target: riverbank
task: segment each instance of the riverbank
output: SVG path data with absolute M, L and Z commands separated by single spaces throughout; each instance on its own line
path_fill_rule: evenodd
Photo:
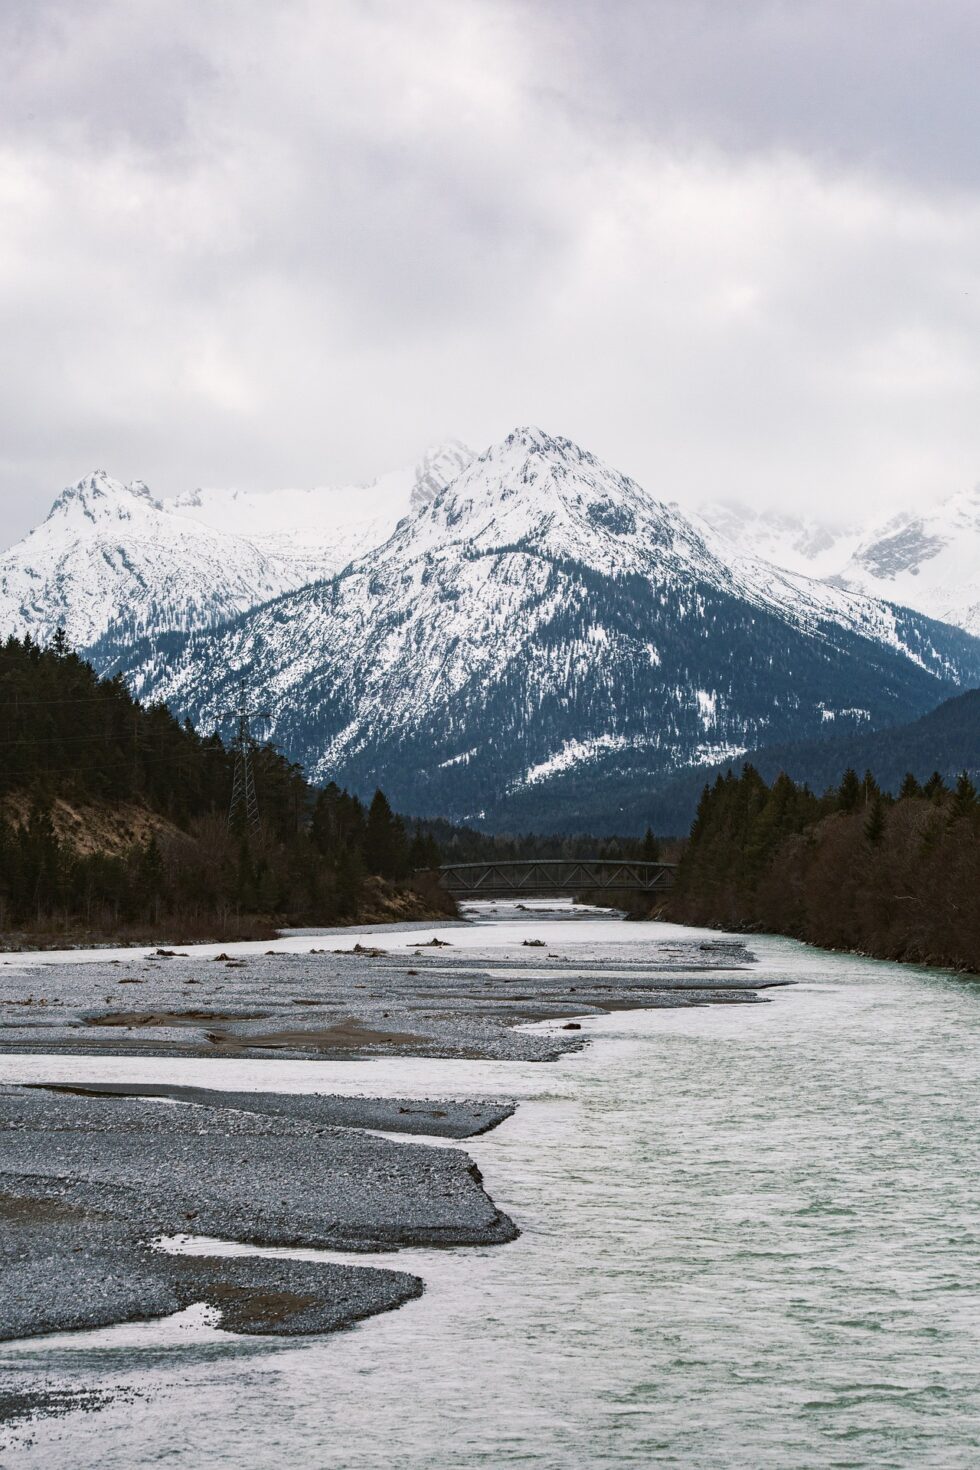
M 781 775 L 770 788 L 750 765 L 737 778 L 730 773 L 705 791 L 664 912 L 674 921 L 718 926 L 728 932 L 779 934 L 838 953 L 852 953 L 893 961 L 980 974 L 980 804 L 966 774 L 950 792 L 937 777 L 921 789 L 910 776 L 896 800 L 880 792 L 869 772 L 862 783 L 851 771 L 838 788 L 819 797 Z
M 168 947 L 195 944 L 229 944 L 276 939 L 285 929 L 299 927 L 310 916 L 258 914 L 229 911 L 193 920 L 179 914 L 151 923 L 129 923 L 97 928 L 69 920 L 57 927 L 45 922 L 0 933 L 0 954 L 58 952 L 70 949 Z M 419 879 L 397 884 L 371 875 L 361 880 L 359 902 L 347 917 L 336 920 L 337 928 L 360 928 L 366 925 L 428 921 L 441 922 L 458 916 L 458 905 L 436 880 Z

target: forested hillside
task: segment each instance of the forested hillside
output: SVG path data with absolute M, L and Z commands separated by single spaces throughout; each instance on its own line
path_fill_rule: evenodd
M 753 766 L 746 766 L 739 777 L 730 772 L 705 788 L 670 903 L 670 917 L 681 921 L 782 933 L 825 947 L 857 950 L 880 957 L 980 971 L 980 805 L 972 780 L 964 773 L 951 789 L 937 773 L 923 785 L 911 774 L 902 783 L 896 798 L 883 792 L 870 772 L 862 779 L 849 769 L 838 787 L 819 797 L 782 774 L 769 785 Z
M 0 647 L 0 934 L 35 933 L 165 933 L 182 938 L 271 933 L 277 923 L 329 923 L 363 917 L 434 912 L 444 902 L 440 894 L 398 891 L 413 871 L 439 859 L 431 838 L 411 836 L 379 790 L 368 807 L 335 786 L 314 793 L 297 767 L 268 745 L 252 750 L 261 814 L 260 831 L 229 828 L 228 817 L 235 757 L 216 735 L 203 737 L 175 720 L 163 706 L 144 708 L 134 701 L 120 680 L 103 680 L 58 637 L 44 650 L 29 639 L 10 639 Z
M 897 795 L 907 771 L 924 783 L 935 770 L 951 785 L 963 770 L 976 782 L 980 779 L 980 688 L 950 698 L 917 720 L 876 730 L 829 735 L 825 739 L 764 746 L 741 757 L 770 781 L 782 772 L 818 791 L 837 785 L 846 769 L 872 770 L 883 789 Z M 662 832 L 684 832 L 689 828 L 703 785 L 726 771 L 723 764 L 687 770 L 644 794 L 635 807 L 634 821 L 651 823 Z

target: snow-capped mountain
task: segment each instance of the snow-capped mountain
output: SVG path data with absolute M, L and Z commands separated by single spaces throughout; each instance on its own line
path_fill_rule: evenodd
M 473 458 L 473 452 L 454 439 L 428 449 L 416 465 L 390 472 L 369 483 L 301 489 L 283 489 L 272 494 L 231 489 L 200 489 L 180 495 L 170 504 L 175 511 L 216 529 L 229 526 L 271 557 L 287 560 L 297 572 L 297 584 L 333 576 L 353 559 L 382 544 L 389 537 L 400 519 L 445 488 Z
M 834 575 L 851 555 L 860 538 L 860 532 L 852 527 L 814 517 L 751 507 L 734 500 L 718 500 L 699 505 L 698 516 L 743 554 L 764 560 L 776 566 L 820 578 Z
M 900 514 L 863 535 L 836 578 L 840 585 L 901 603 L 980 635 L 980 487 L 956 494 L 929 512 Z
M 749 746 L 909 718 L 932 707 L 962 682 L 980 681 L 980 643 L 948 627 L 740 554 L 715 531 L 686 517 L 571 442 L 521 428 L 471 462 L 444 491 L 418 501 L 384 544 L 358 559 L 335 578 L 294 591 L 166 654 L 147 642 L 123 667 L 139 695 L 164 699 L 205 727 L 218 724 L 243 671 L 272 717 L 268 733 L 316 778 L 336 777 L 363 790 L 382 783 L 404 809 L 467 816 L 534 809 L 559 808 L 573 776 L 579 798 L 585 786 L 735 755 Z
M 99 469 L 60 493 L 45 521 L 0 557 L 0 636 L 28 634 L 45 643 L 62 624 L 74 646 L 87 651 L 104 639 L 115 646 L 140 635 L 190 631 L 215 626 L 289 590 L 337 573 L 354 557 L 386 540 L 400 519 L 438 493 L 473 456 L 464 446 L 453 441 L 428 451 L 414 467 L 387 475 L 368 485 L 260 495 L 234 491 L 199 491 L 170 500 L 156 499 L 141 481 L 123 484 Z
M 907 512 L 862 526 L 844 526 L 813 518 L 753 509 L 736 502 L 715 501 L 701 507 L 697 516 L 739 550 L 783 567 L 907 607 L 980 636 L 980 486 L 954 495 L 926 512 Z
M 0 557 L 0 632 L 47 641 L 61 624 L 75 646 L 86 649 L 115 626 L 132 635 L 180 631 L 217 624 L 297 584 L 283 564 L 236 535 L 202 525 L 167 509 L 140 480 L 126 485 L 98 470 L 60 493 L 45 521 Z

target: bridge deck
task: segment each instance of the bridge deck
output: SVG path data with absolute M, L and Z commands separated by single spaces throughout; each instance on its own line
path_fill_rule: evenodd
M 599 859 L 544 859 L 520 861 L 496 861 L 445 865 L 439 870 L 444 887 L 456 897 L 550 896 L 596 892 L 612 894 L 666 892 L 673 886 L 675 865 L 657 862 Z

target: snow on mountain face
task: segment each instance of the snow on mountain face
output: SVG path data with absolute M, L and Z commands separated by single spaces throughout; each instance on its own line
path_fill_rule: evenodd
M 737 501 L 713 501 L 699 506 L 697 516 L 741 553 L 764 560 L 778 567 L 820 578 L 833 575 L 851 554 L 859 539 L 859 533 L 852 528 L 810 517 L 769 510 L 756 510 Z
M 976 635 L 980 634 L 980 487 L 953 496 L 926 513 L 907 512 L 863 528 L 836 526 L 810 518 L 750 509 L 734 502 L 714 502 L 701 507 L 698 518 L 742 552 L 841 587 L 910 608 Z
M 296 585 L 337 575 L 349 562 L 386 541 L 401 518 L 443 490 L 473 458 L 473 452 L 456 440 L 429 448 L 416 465 L 387 473 L 367 484 L 280 490 L 273 494 L 226 489 L 198 489 L 175 498 L 170 508 L 215 529 L 230 526 L 270 556 L 287 559 L 296 569 Z
M 109 634 L 116 643 L 128 637 L 214 626 L 287 591 L 336 573 L 358 554 L 383 542 L 413 506 L 428 502 L 472 457 L 471 451 L 454 441 L 428 451 L 416 466 L 381 477 L 369 486 L 313 491 L 294 490 L 262 495 L 231 491 L 199 491 L 168 501 L 155 499 L 140 480 L 126 485 L 99 470 L 60 493 L 45 521 L 18 544 L 0 555 L 0 635 L 29 633 L 43 643 L 63 624 L 73 645 L 87 650 Z
M 168 511 L 140 481 L 125 485 L 99 470 L 60 493 L 45 521 L 0 557 L 0 632 L 47 641 L 61 624 L 73 644 L 83 648 L 92 644 L 112 626 L 122 624 L 132 633 L 182 631 L 223 621 L 294 585 L 283 568 L 247 542 L 229 533 L 206 528 Z
M 382 783 L 405 809 L 470 817 L 554 789 L 574 771 L 577 794 L 610 771 L 630 770 L 639 779 L 763 743 L 822 733 L 830 714 L 838 724 L 885 723 L 927 710 L 962 678 L 980 678 L 980 645 L 957 632 L 733 552 L 718 534 L 691 521 L 566 439 L 523 428 L 470 463 L 444 491 L 416 506 L 384 545 L 355 561 L 335 580 L 293 592 L 164 660 L 149 647 L 125 670 L 139 695 L 162 698 L 206 727 L 218 722 L 242 669 L 273 716 L 269 734 L 318 779 L 334 776 L 365 790 Z
M 863 536 L 835 580 L 841 585 L 911 607 L 980 635 L 980 487 L 955 495 L 934 510 L 921 514 L 903 513 Z

